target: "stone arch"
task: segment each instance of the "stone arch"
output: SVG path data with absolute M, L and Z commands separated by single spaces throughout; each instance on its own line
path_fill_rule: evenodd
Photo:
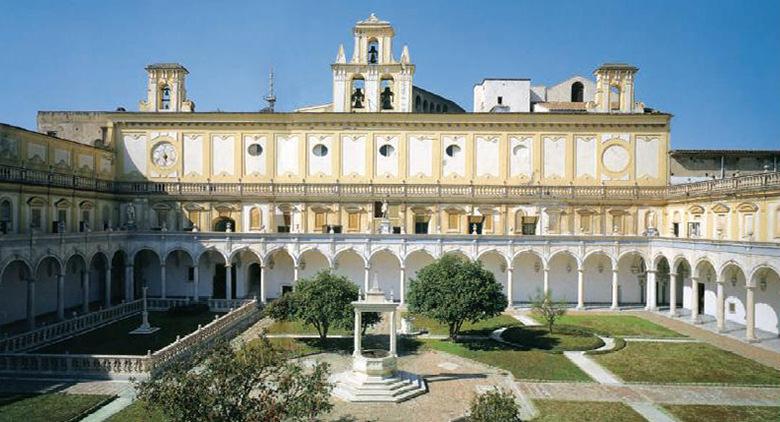
M 716 265 L 706 256 L 701 256 L 695 262 L 694 267 L 694 275 L 697 279 L 697 289 L 692 290 L 693 295 L 691 300 L 698 300 L 698 309 L 700 314 L 716 315 L 717 309 L 717 287 L 716 283 L 717 279 Z
M 647 263 L 651 262 L 648 258 L 644 252 L 638 249 L 633 248 L 623 251 L 620 252 L 617 258 L 617 262 L 621 261 L 624 257 L 630 255 L 634 254 L 640 256 L 646 265 L 647 265 Z
M 189 259 L 194 263 L 196 260 L 191 251 L 186 248 L 179 246 L 175 246 L 165 251 L 162 255 L 166 262 L 171 255 L 171 254 L 176 253 L 182 253 L 186 254 Z
M 406 254 L 404 258 L 405 278 L 405 287 L 409 286 L 412 280 L 416 278 L 419 271 L 426 266 L 434 262 L 436 259 L 432 252 L 424 248 L 416 248 Z M 408 293 L 408 288 L 404 290 Z
M 234 297 L 238 298 L 245 297 L 260 296 L 262 272 L 261 267 L 264 263 L 259 253 L 248 246 L 243 246 L 231 252 L 229 258 L 230 265 L 236 269 L 231 269 L 235 275 L 231 290 Z
M 276 298 L 280 297 L 285 293 L 292 290 L 295 282 L 295 268 L 297 264 L 296 257 L 285 248 L 279 247 L 271 250 L 265 255 L 266 276 L 267 278 L 265 283 L 266 289 L 266 295 L 271 298 Z
M 512 282 L 506 278 L 508 278 L 507 270 L 510 266 L 510 263 L 502 252 L 496 249 L 489 249 L 479 253 L 475 261 L 481 262 L 484 268 L 491 272 L 494 276 L 495 280 L 502 286 L 504 294 L 508 294 L 509 287 L 507 282 Z
M 419 247 L 421 248 L 415 248 L 408 251 L 407 251 L 406 255 L 403 256 L 403 260 L 405 267 L 407 263 L 407 259 L 413 254 L 420 253 L 427 255 L 432 259 L 430 260 L 435 260 L 436 258 L 435 254 L 424 247 Z
M 746 324 L 746 292 L 745 287 L 747 286 L 749 279 L 742 266 L 737 262 L 733 260 L 728 260 L 719 268 L 718 275 L 719 279 L 723 281 L 724 313 L 724 318 L 728 321 L 732 321 L 744 325 Z
M 636 248 L 622 252 L 618 257 L 616 267 L 618 271 L 618 303 L 621 305 L 637 305 L 646 303 L 646 273 L 648 261 L 644 253 Z
M 483 257 L 490 254 L 499 256 L 504 264 L 508 267 L 511 267 L 511 262 L 505 254 L 499 250 L 494 248 L 490 248 L 492 249 L 487 249 L 482 251 L 477 254 L 476 260 L 480 260 Z
M 0 267 L 0 309 L 4 310 L 0 314 L 0 324 L 3 324 L 24 319 L 26 316 L 26 300 L 22 300 L 27 297 L 27 282 L 32 278 L 33 272 L 33 266 L 27 258 L 19 256 L 11 256 L 6 259 Z
M 148 287 L 148 296 L 160 296 L 162 293 L 161 264 L 164 262 L 157 250 L 150 248 L 140 248 L 133 253 L 132 260 L 134 269 L 133 274 L 134 278 L 133 282 L 135 298 L 140 298 L 143 293 L 143 287 Z
M 579 259 L 572 251 L 564 249 L 555 252 L 550 255 L 547 261 L 548 281 L 548 290 L 555 300 L 564 301 L 568 303 L 577 303 L 578 295 L 578 270 L 581 266 Z
M 198 253 L 195 259 L 196 262 L 200 262 L 204 255 L 211 253 L 214 253 L 218 255 L 222 258 L 222 263 L 224 264 L 228 262 L 228 256 L 221 250 L 213 246 L 209 246 Z
M 597 249 L 589 252 L 583 257 L 581 267 L 583 271 L 584 292 L 583 293 L 584 302 L 588 304 L 596 304 L 607 305 L 611 304 L 612 296 L 612 269 L 616 267 L 613 258 L 604 250 Z
M 193 264 L 198 267 L 198 276 L 199 280 L 198 295 L 204 295 L 216 298 L 225 298 L 227 294 L 226 277 L 226 272 L 227 256 L 218 248 L 212 246 L 204 249 L 198 254 Z M 231 266 L 231 272 L 235 270 Z
M 548 264 L 555 258 L 561 255 L 568 255 L 576 262 L 578 269 L 581 265 L 581 261 L 578 255 L 572 251 L 567 249 L 563 249 L 552 252 L 548 257 L 547 262 Z
M 128 299 L 132 296 L 129 290 L 130 286 L 126 281 L 126 268 L 130 263 L 127 252 L 120 248 L 114 250 L 111 256 L 111 304 L 115 304 L 119 303 L 126 298 Z
M 235 259 L 239 257 L 243 253 L 251 254 L 255 258 L 256 258 L 259 264 L 264 264 L 264 257 L 262 253 L 253 249 L 249 246 L 244 246 L 231 251 L 226 258 L 226 262 L 234 263 Z
M 369 286 L 372 286 L 375 281 L 384 293 L 386 298 L 395 300 L 400 298 L 400 293 L 401 289 L 400 282 L 400 268 L 404 265 L 400 258 L 395 252 L 388 248 L 382 248 L 375 251 L 370 255 L 369 259 L 370 273 Z
M 512 285 L 512 297 L 511 299 L 513 303 L 530 303 L 535 295 L 543 291 L 543 285 L 544 269 L 547 264 L 542 255 L 535 250 L 531 249 L 525 249 L 516 253 L 512 257 L 511 262 L 513 270 Z
M 441 255 L 443 256 L 446 255 L 457 255 L 467 260 L 472 260 L 471 256 L 466 252 L 462 250 L 456 249 L 452 249 L 444 251 L 443 251 Z
M 186 248 L 177 247 L 168 251 L 164 256 L 162 263 L 164 263 L 166 276 L 165 296 L 184 297 L 189 297 L 193 295 L 194 291 L 194 275 L 192 268 L 197 264 L 190 252 Z
M 333 268 L 332 262 L 329 256 L 316 247 L 312 247 L 302 250 L 299 254 L 297 260 L 299 267 L 299 278 L 309 278 L 313 276 L 318 272 L 322 270 L 328 270 Z
M 31 267 L 34 273 L 38 272 L 43 261 L 49 259 L 54 259 L 57 263 L 61 271 L 63 271 L 65 267 L 65 263 L 59 256 L 52 254 L 45 254 L 36 261 L 35 265 Z
M 21 270 L 26 269 L 28 279 L 33 273 L 33 269 L 37 268 L 38 262 L 36 262 L 36 265 L 32 265 L 30 261 L 26 257 L 14 255 L 15 256 L 10 256 L 2 261 L 2 264 L 0 264 L 0 283 L 2 283 L 3 277 L 7 269 L 13 264 L 18 261 L 19 263 L 23 264 L 23 268 L 19 269 L 21 274 Z M 59 261 L 62 266 L 61 259 L 60 261 Z
M 710 276 L 711 280 L 707 281 L 714 281 L 717 275 L 716 270 L 716 265 L 706 256 L 702 256 L 695 260 L 693 267 L 694 271 L 695 277 L 699 278 L 701 283 L 703 278 Z M 712 272 L 702 273 L 702 272 L 709 269 Z
M 333 261 L 333 266 L 336 273 L 344 276 L 361 289 L 364 289 L 364 283 L 366 268 L 368 266 L 368 262 L 363 254 L 362 254 L 352 247 L 348 247 L 338 251 L 334 256 Z
M 755 286 L 753 291 L 755 307 L 755 328 L 763 331 L 767 331 L 775 335 L 780 334 L 780 300 L 777 293 L 780 292 L 780 273 L 775 266 L 765 263 L 757 266 L 751 271 L 750 285 Z
M 747 279 L 751 283 L 753 282 L 759 271 L 766 270 L 770 270 L 776 274 L 780 274 L 780 269 L 772 264 L 765 262 L 759 264 L 754 266 L 751 270 L 749 275 Z M 748 284 L 754 286 L 756 284 Z

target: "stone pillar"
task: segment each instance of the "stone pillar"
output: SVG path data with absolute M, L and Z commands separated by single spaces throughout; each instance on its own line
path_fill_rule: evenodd
M 65 318 L 64 313 L 64 304 L 65 302 L 64 297 L 64 293 L 65 275 L 61 272 L 57 277 L 57 316 L 59 320 L 63 320 Z
M 677 285 L 679 281 L 678 279 L 679 275 L 676 273 L 670 273 L 670 283 L 669 306 L 669 317 L 676 317 L 677 315 L 676 300 L 677 302 Z
M 700 309 L 699 311 L 698 291 L 699 287 L 698 278 L 694 277 L 691 277 L 692 294 L 691 303 L 691 320 L 695 323 L 699 323 L 699 315 Z
M 294 266 L 293 270 L 293 285 L 295 286 L 299 280 L 299 264 L 296 263 Z
M 716 281 L 717 296 L 716 311 L 717 325 L 717 329 L 720 333 L 725 331 L 725 299 L 724 290 L 725 280 L 720 279 Z
M 354 340 L 354 349 L 353 356 L 360 356 L 362 351 L 361 346 L 361 335 L 362 323 L 361 312 L 356 309 L 355 312 Z
M 108 265 L 105 272 L 104 289 L 104 307 L 107 308 L 111 307 L 111 269 L 110 265 Z
M 265 265 L 261 265 L 261 272 L 260 293 L 260 297 L 261 303 L 267 303 L 266 284 L 267 272 L 267 268 Z
M 585 308 L 584 303 L 584 268 L 578 268 L 578 296 L 577 309 L 581 310 Z
M 619 310 L 619 285 L 618 276 L 619 272 L 617 268 L 612 269 L 612 301 L 611 310 Z
M 544 268 L 543 281 L 543 293 L 546 295 L 549 291 L 549 268 Z
M 363 290 L 364 294 L 368 292 L 370 283 L 370 265 L 366 265 L 365 267 L 364 278 L 364 285 Z
M 507 308 L 511 308 L 513 304 L 513 288 L 512 284 L 513 274 L 513 268 L 508 266 L 507 271 Z
M 756 342 L 759 340 L 755 335 L 755 313 L 754 286 L 746 286 L 746 340 L 750 342 Z
M 89 312 L 90 280 L 90 274 L 88 270 L 86 270 L 81 272 L 82 296 L 82 313 L 86 314 Z
M 192 297 L 193 301 L 198 301 L 199 299 L 199 265 L 194 265 L 193 268 L 193 293 Z
M 232 299 L 232 266 L 233 265 L 229 264 L 225 266 L 226 275 L 225 276 L 225 293 L 226 299 Z
M 27 315 L 28 328 L 31 330 L 35 328 L 36 324 L 35 320 L 36 316 L 35 283 L 37 282 L 33 279 L 29 279 L 27 285 L 27 307 L 26 311 Z
M 160 266 L 160 270 L 161 292 L 161 298 L 165 299 L 166 297 L 167 286 L 165 285 L 167 284 L 166 279 L 166 264 L 164 261 Z
M 656 271 L 652 270 L 647 270 L 646 272 L 647 276 L 646 281 L 646 305 L 645 309 L 649 311 L 654 311 L 657 309 L 656 290 Z
M 405 303 L 405 267 L 401 266 L 400 269 L 400 300 L 400 304 L 403 306 Z
M 396 311 L 392 311 L 390 314 L 391 318 L 390 323 L 390 352 L 393 356 L 397 356 L 397 349 L 396 326 Z
M 128 302 L 132 301 L 134 298 L 134 269 L 132 264 L 130 264 L 125 266 L 125 301 Z

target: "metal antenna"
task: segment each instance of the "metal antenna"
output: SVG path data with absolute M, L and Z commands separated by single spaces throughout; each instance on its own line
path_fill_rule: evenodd
M 275 103 L 276 101 L 276 97 L 274 93 L 274 73 L 272 67 L 269 74 L 269 85 L 268 94 L 263 98 L 268 102 L 268 106 L 265 110 L 269 112 L 274 112 Z

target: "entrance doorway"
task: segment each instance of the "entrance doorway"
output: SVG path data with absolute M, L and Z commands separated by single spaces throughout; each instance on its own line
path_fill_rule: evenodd
M 696 283 L 696 291 L 695 293 L 697 298 L 698 304 L 698 309 L 700 314 L 704 314 L 704 297 L 705 291 L 704 284 L 700 283 Z
M 254 263 L 249 266 L 248 274 L 247 293 L 247 297 L 260 297 L 261 289 L 261 278 L 262 274 L 260 264 Z
M 214 271 L 212 297 L 216 299 L 226 299 L 226 288 L 225 284 L 226 280 L 225 264 L 215 264 Z M 236 299 L 236 267 L 231 265 L 231 290 L 232 294 L 230 299 Z

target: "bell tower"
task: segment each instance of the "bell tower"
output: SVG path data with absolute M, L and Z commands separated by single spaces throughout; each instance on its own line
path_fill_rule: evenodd
M 622 63 L 608 63 L 602 65 L 593 72 L 596 78 L 596 90 L 594 101 L 589 103 L 587 107 L 589 111 L 609 113 L 626 113 L 643 112 L 644 107 L 643 104 L 635 102 L 635 76 L 638 71 L 638 67 Z
M 351 59 L 347 62 L 343 45 L 339 46 L 336 62 L 332 64 L 333 78 L 333 112 L 412 112 L 412 80 L 415 66 L 410 63 L 408 48 L 404 47 L 399 62 L 394 58 L 392 47 L 394 31 L 389 22 L 380 20 L 372 13 L 366 20 L 359 21 L 353 29 L 354 43 Z
M 187 99 L 185 83 L 186 76 L 189 72 L 181 65 L 177 63 L 159 63 L 150 65 L 145 68 L 148 74 L 147 89 L 147 100 L 141 100 L 139 103 L 139 109 L 143 112 L 193 112 L 195 109 L 195 103 Z

